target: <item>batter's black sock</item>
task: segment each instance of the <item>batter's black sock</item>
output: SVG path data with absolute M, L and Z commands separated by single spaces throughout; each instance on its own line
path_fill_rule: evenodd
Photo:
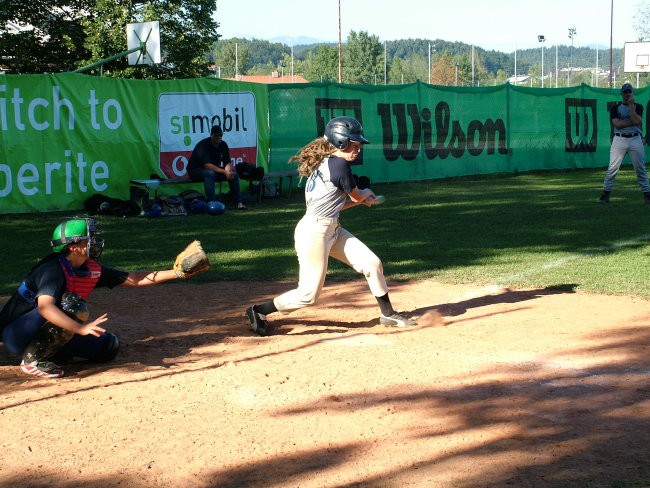
M 388 294 L 384 294 L 386 295 L 379 297 L 375 297 L 377 301 L 383 316 L 388 317 L 394 314 L 395 312 L 390 301 Z
M 253 310 L 258 313 L 263 315 L 267 315 L 278 311 L 275 305 L 273 300 L 264 303 L 260 305 L 255 305 L 253 306 Z

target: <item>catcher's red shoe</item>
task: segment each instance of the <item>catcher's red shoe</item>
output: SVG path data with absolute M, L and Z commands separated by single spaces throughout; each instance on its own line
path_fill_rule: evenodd
M 27 363 L 23 360 L 20 366 L 22 371 L 27 374 L 40 377 L 49 378 L 59 378 L 64 375 L 64 371 L 59 366 L 52 362 L 46 361 L 41 362 L 35 361 Z

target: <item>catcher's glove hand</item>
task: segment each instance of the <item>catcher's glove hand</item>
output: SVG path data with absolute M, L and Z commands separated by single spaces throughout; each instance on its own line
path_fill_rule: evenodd
M 182 279 L 186 279 L 194 275 L 207 270 L 210 266 L 209 260 L 201 245 L 200 241 L 195 240 L 186 247 L 182 252 L 177 255 L 173 268 L 177 276 Z

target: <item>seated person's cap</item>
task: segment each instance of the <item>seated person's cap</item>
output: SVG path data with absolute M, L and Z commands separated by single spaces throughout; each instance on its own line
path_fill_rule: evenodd
M 631 84 L 629 83 L 624 83 L 621 88 L 621 92 L 623 92 L 627 90 L 633 90 L 633 88 Z

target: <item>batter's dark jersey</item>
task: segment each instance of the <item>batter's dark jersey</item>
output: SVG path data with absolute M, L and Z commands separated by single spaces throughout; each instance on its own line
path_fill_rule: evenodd
M 58 255 L 47 258 L 30 271 L 24 281 L 26 287 L 37 297 L 43 295 L 54 297 L 56 303 L 60 303 L 62 297 L 66 290 L 67 283 L 65 274 Z M 0 331 L 7 325 L 26 313 L 30 312 L 37 306 L 36 301 L 29 301 L 16 291 L 0 312 Z M 99 279 L 95 287 L 105 287 L 112 288 L 122 284 L 128 276 L 128 272 L 113 269 L 102 265 Z M 84 273 L 83 266 L 78 272 Z
M 340 212 L 347 200 L 348 196 L 356 186 L 356 182 L 354 178 L 348 161 L 340 157 L 330 156 L 322 161 L 310 175 L 305 186 L 305 197 L 307 208 L 306 214 L 326 218 L 338 218 Z
M 223 168 L 231 162 L 229 151 L 229 146 L 222 140 L 216 147 L 212 144 L 210 136 L 200 141 L 194 148 L 187 166 L 187 171 L 197 168 L 202 168 L 205 164 L 210 163 Z

